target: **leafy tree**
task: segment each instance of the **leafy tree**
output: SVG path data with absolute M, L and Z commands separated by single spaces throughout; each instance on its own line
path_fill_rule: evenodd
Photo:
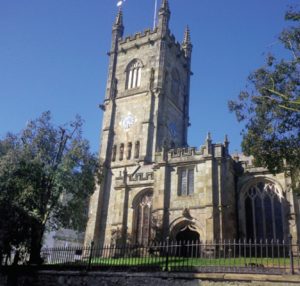
M 2 248 L 8 250 L 12 247 L 18 248 L 25 247 L 30 251 L 30 263 L 40 263 L 40 252 L 42 245 L 43 236 L 46 230 L 63 226 L 81 230 L 85 224 L 84 210 L 89 195 L 93 192 L 95 183 L 95 175 L 99 174 L 98 161 L 95 155 L 90 152 L 88 142 L 82 138 L 82 120 L 78 117 L 71 123 L 56 127 L 51 122 L 51 112 L 45 112 L 37 119 L 28 123 L 25 129 L 18 135 L 9 134 L 0 141 L 0 233 L 2 233 Z
M 29 248 L 30 226 L 30 219 L 26 213 L 15 205 L 14 202 L 7 199 L 2 199 L 0 202 L 0 260 L 3 261 L 2 257 L 6 255 L 5 264 L 7 264 L 11 256 L 13 246 L 18 254 L 14 256 L 14 264 L 18 262 L 20 255 L 24 251 Z
M 268 55 L 266 64 L 255 71 L 249 76 L 249 85 L 246 91 L 242 91 L 239 96 L 238 100 L 229 102 L 229 109 L 235 112 L 238 120 L 245 122 L 245 128 L 242 133 L 243 135 L 242 148 L 244 153 L 254 156 L 256 165 L 265 166 L 273 173 L 289 170 L 292 177 L 294 191 L 299 189 L 300 149 L 300 12 L 293 8 L 286 13 L 286 20 L 294 23 L 280 33 L 279 40 L 287 52 L 287 56 L 282 59 L 278 59 L 273 55 Z

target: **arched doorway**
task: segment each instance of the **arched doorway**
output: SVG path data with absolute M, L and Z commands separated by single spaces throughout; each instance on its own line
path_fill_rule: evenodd
M 187 242 L 188 241 L 190 242 L 195 241 L 199 241 L 200 239 L 199 233 L 192 229 L 188 226 L 186 226 L 177 233 L 176 237 L 176 241 L 183 241 Z
M 177 256 L 186 257 L 197 257 L 200 252 L 200 247 L 199 243 L 200 241 L 200 236 L 199 234 L 192 225 L 186 225 L 186 226 L 180 229 L 176 235 L 175 238 L 177 246 L 176 249 L 176 254 Z

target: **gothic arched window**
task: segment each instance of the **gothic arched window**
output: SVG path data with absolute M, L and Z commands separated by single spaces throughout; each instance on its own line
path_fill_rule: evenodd
M 127 159 L 130 159 L 131 158 L 132 148 L 132 144 L 130 141 L 127 146 Z
M 130 89 L 139 87 L 141 83 L 142 68 L 143 66 L 140 60 L 133 60 L 128 66 L 126 70 L 126 89 Z
M 147 193 L 140 197 L 136 203 L 135 202 L 134 210 L 135 224 L 134 228 L 135 238 L 135 242 L 142 245 L 146 245 L 149 243 L 151 232 L 151 222 L 152 200 L 152 192 L 147 192 Z
M 275 239 L 284 240 L 283 232 L 284 225 L 283 204 L 283 197 L 282 193 L 274 183 L 260 181 L 250 186 L 244 193 L 242 198 L 244 207 L 244 220 L 246 225 L 245 230 L 246 231 L 245 236 L 249 239 L 254 239 L 258 240 L 265 239 Z
M 124 143 L 120 144 L 120 151 L 119 156 L 119 160 L 123 160 L 124 154 L 124 144 L 122 144 Z
M 136 141 L 135 145 L 134 158 L 137 159 L 139 158 L 140 146 L 140 142 L 138 141 Z

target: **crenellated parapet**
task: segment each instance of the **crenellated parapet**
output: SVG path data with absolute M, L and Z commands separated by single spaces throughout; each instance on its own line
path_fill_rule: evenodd
M 158 32 L 158 28 L 153 29 L 152 31 L 150 28 L 146 29 L 142 32 L 135 33 L 134 35 L 129 35 L 123 38 L 119 38 L 118 47 L 118 52 L 126 53 L 128 50 L 133 49 L 137 49 L 145 45 L 154 45 L 155 43 L 156 42 L 160 40 L 164 40 L 169 48 L 173 48 L 175 53 L 176 53 L 177 57 L 180 57 L 187 58 L 185 49 L 176 39 L 174 35 L 168 30 L 166 34 L 162 39 L 159 33 Z
M 233 154 L 232 156 L 236 163 L 241 169 L 243 174 L 270 174 L 270 171 L 265 167 L 255 165 L 253 156 L 246 156 L 245 154 L 241 153 L 239 154 Z
M 113 26 L 113 31 L 118 31 L 114 36 L 116 42 L 117 42 L 118 52 L 126 53 L 129 50 L 134 48 L 139 49 L 141 46 L 149 44 L 154 45 L 155 42 L 159 41 L 163 42 L 170 48 L 174 48 L 177 56 L 178 57 L 184 56 L 182 57 L 190 61 L 191 46 L 190 39 L 190 34 L 189 30 L 185 31 L 183 42 L 181 45 L 178 41 L 177 42 L 175 36 L 170 32 L 169 25 L 170 15 L 169 2 L 164 0 L 159 10 L 158 17 L 158 22 L 154 29 L 147 28 L 142 32 L 138 32 L 133 35 L 129 35 L 125 37 L 123 37 L 124 28 L 123 23 L 123 14 L 121 8 L 119 11 L 116 18 L 115 22 Z M 115 44 L 107 55 L 110 55 L 115 52 Z M 189 53 L 186 49 L 190 49 Z
M 156 151 L 156 159 L 159 161 L 175 162 L 177 160 L 183 161 L 184 160 L 200 160 L 209 159 L 216 158 L 214 159 L 221 158 L 226 158 L 230 157 L 228 152 L 229 142 L 226 135 L 224 143 L 212 143 L 211 138 L 209 133 L 204 144 L 200 148 L 192 147 L 185 147 L 170 149 L 164 149 Z
M 145 38 L 150 37 L 148 36 L 156 35 L 157 29 L 156 27 L 154 30 L 151 30 L 149 27 L 142 32 L 138 32 L 133 35 L 129 35 L 124 38 L 125 39 L 121 38 L 119 43 L 120 45 L 141 39 L 142 41 Z

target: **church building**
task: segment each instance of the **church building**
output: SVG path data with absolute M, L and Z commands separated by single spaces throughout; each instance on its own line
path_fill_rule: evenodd
M 298 199 L 291 188 L 291 180 L 287 173 L 272 175 L 265 169 L 252 166 L 251 159 L 241 155 L 232 157 L 229 153 L 229 142 L 227 136 L 221 144 L 213 142 L 209 133 L 201 148 L 188 147 L 189 107 L 192 46 L 189 28 L 186 28 L 182 43 L 178 43 L 169 28 L 170 10 L 168 0 L 162 0 L 156 27 L 128 37 L 123 36 L 124 29 L 122 11 L 119 11 L 112 29 L 112 37 L 105 99 L 101 107 L 103 111 L 103 123 L 101 132 L 100 161 L 103 166 L 103 177 L 90 200 L 88 220 L 85 236 L 85 245 L 93 241 L 97 245 L 127 243 L 145 245 L 153 241 L 172 240 L 197 240 L 208 241 L 228 239 L 286 239 L 290 234 L 296 242 L 299 236 L 299 212 Z

